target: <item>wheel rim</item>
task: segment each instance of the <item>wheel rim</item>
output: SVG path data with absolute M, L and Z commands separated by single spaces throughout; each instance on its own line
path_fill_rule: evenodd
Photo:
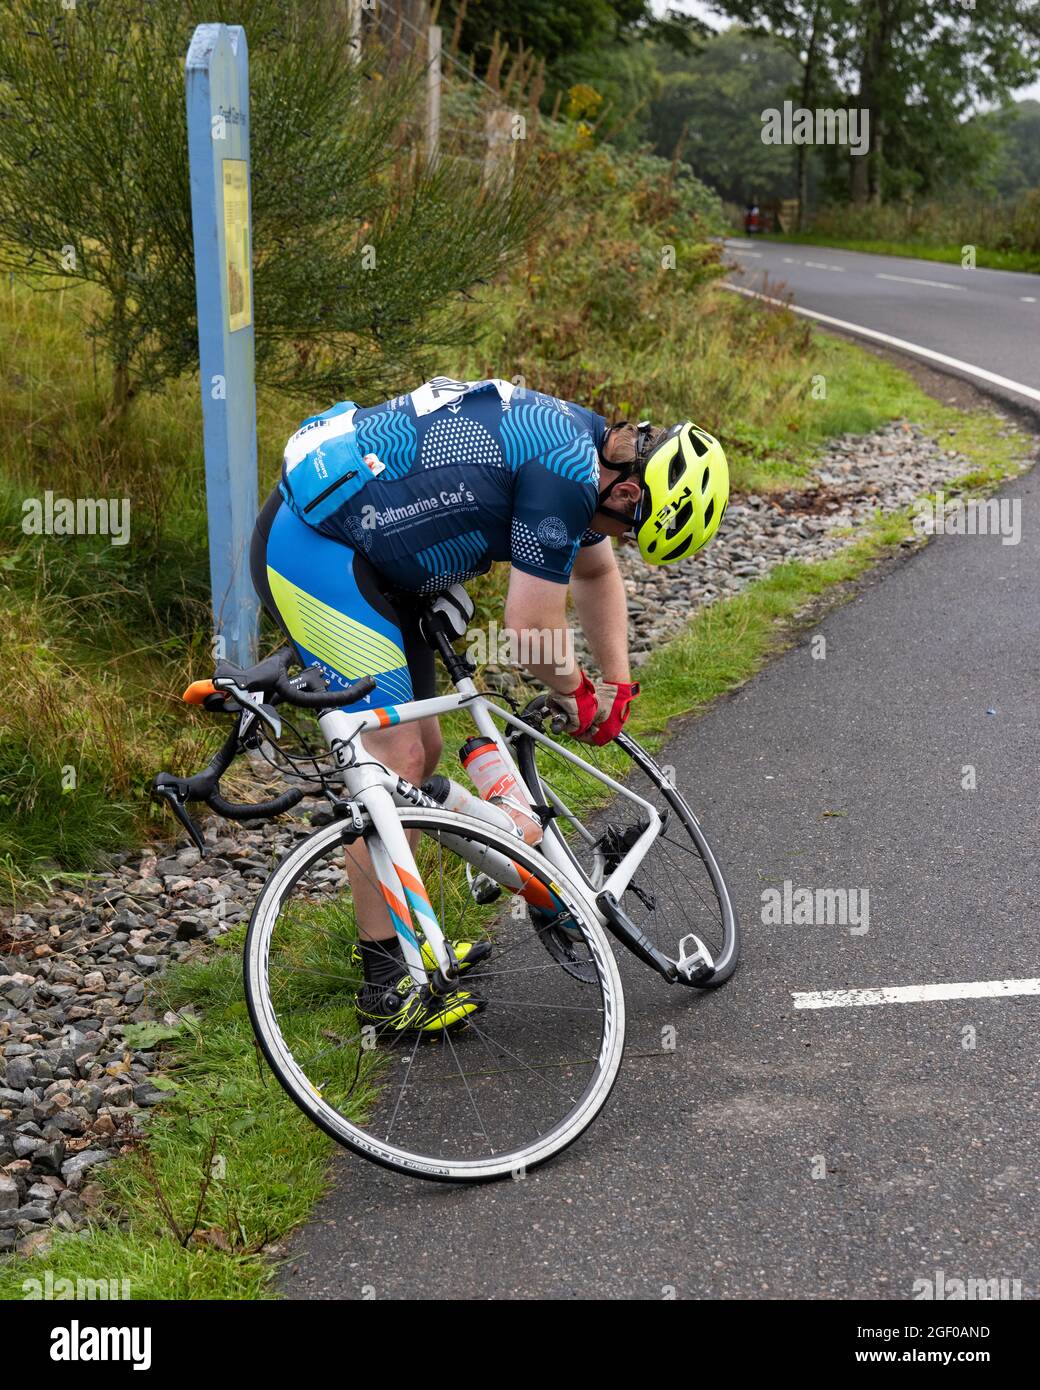
M 692 810 L 651 756 L 626 734 L 603 748 L 588 746 L 575 751 L 655 806 L 665 818 L 664 827 L 621 898 L 622 909 L 659 950 L 673 960 L 679 958 L 681 941 L 693 933 L 707 946 L 717 969 L 710 983 L 721 983 L 734 969 L 739 943 L 736 917 L 723 874 Z M 517 741 L 517 760 L 531 793 L 539 803 L 552 805 L 557 811 L 549 832 L 556 835 L 578 872 L 586 874 L 597 887 L 646 824 L 645 813 L 566 760 L 550 746 L 523 735 Z
M 531 1168 L 574 1141 L 604 1104 L 620 1064 L 624 1014 L 617 969 L 602 933 L 579 895 L 533 853 L 479 823 L 432 812 L 402 812 L 402 825 L 421 831 L 417 858 L 435 910 L 454 939 L 493 938 L 491 960 L 461 979 L 462 990 L 484 1006 L 467 1017 L 465 1030 L 445 1032 L 440 1041 L 363 1034 L 353 1004 L 360 972 L 348 961 L 354 923 L 341 894 L 324 903 L 314 891 L 318 871 L 342 851 L 343 825 L 326 826 L 302 843 L 273 874 L 257 903 L 246 944 L 246 992 L 257 1037 L 279 1081 L 307 1115 L 340 1142 L 386 1166 L 432 1178 L 469 1181 L 505 1176 Z M 577 919 L 588 960 L 595 964 L 596 986 L 572 981 L 550 965 L 527 919 L 526 906 L 504 895 L 497 908 L 481 909 L 466 896 L 459 863 L 434 832 L 465 825 L 471 844 L 504 851 L 560 894 Z

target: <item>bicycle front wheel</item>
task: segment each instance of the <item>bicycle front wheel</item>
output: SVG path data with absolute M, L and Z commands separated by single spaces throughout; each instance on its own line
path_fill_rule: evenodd
M 400 1172 L 446 1182 L 477 1182 L 524 1174 L 566 1148 L 590 1125 L 609 1098 L 622 1058 L 625 1016 L 620 978 L 605 935 L 589 902 L 523 842 L 471 818 L 440 811 L 401 809 L 401 828 L 418 832 L 415 856 L 431 903 L 449 940 L 491 943 L 490 955 L 460 979 L 460 987 L 480 1008 L 435 1041 L 419 1033 L 390 1040 L 359 1024 L 354 999 L 362 980 L 353 956 L 355 917 L 343 870 L 343 845 L 376 834 L 368 822 L 360 833 L 342 820 L 317 830 L 294 848 L 266 882 L 253 912 L 245 947 L 245 992 L 257 1040 L 282 1087 L 311 1120 L 341 1144 L 368 1159 Z M 466 881 L 466 864 L 481 875 L 481 898 L 506 861 L 566 902 L 591 981 L 576 981 L 552 965 L 528 919 L 526 902 L 504 891 L 495 901 L 478 904 Z

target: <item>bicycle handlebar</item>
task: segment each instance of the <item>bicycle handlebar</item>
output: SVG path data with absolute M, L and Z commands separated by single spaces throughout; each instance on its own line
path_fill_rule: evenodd
M 179 822 L 187 831 L 200 852 L 205 852 L 205 842 L 201 832 L 187 810 L 187 805 L 192 802 L 203 802 L 224 818 L 238 821 L 269 818 L 288 811 L 303 799 L 303 790 L 293 788 L 269 800 L 255 803 L 232 803 L 221 795 L 219 785 L 221 777 L 230 765 L 238 749 L 238 722 L 204 771 L 185 779 L 166 772 L 158 773 L 152 784 L 153 795 L 167 803 Z
M 377 686 L 372 676 L 365 676 L 338 692 L 328 690 L 318 668 L 313 665 L 291 679 L 287 673 L 289 665 L 298 658 L 292 648 L 285 646 L 251 668 L 242 668 L 226 661 L 218 661 L 212 683 L 218 692 L 245 692 L 304 708 L 338 708 L 353 704 L 369 695 Z M 249 706 L 240 699 L 238 703 L 245 709 Z
M 370 676 L 366 676 L 354 682 L 342 692 L 333 692 L 326 690 L 316 691 L 296 684 L 284 674 L 278 677 L 274 687 L 274 692 L 283 702 L 306 708 L 338 708 L 356 703 L 376 689 L 376 681 Z
M 218 814 L 225 818 L 235 820 L 243 820 L 267 818 L 281 814 L 298 804 L 304 795 L 302 790 L 293 788 L 267 801 L 255 803 L 231 803 L 215 791 L 205 801 Z
M 202 802 L 223 818 L 238 821 L 272 818 L 294 808 L 303 798 L 303 791 L 294 787 L 273 798 L 255 803 L 233 803 L 220 794 L 220 779 L 240 750 L 241 720 L 252 710 L 276 728 L 276 721 L 270 710 L 245 698 L 247 694 L 260 695 L 262 701 L 281 702 L 308 709 L 334 709 L 358 703 L 376 688 L 376 681 L 367 675 L 338 692 L 329 691 L 317 667 L 310 667 L 292 679 L 286 672 L 296 656 L 291 647 L 284 647 L 248 670 L 224 661 L 218 662 L 212 684 L 217 709 L 226 708 L 229 699 L 238 705 L 240 713 L 227 739 L 202 772 L 186 779 L 162 771 L 152 782 L 152 795 L 166 803 L 202 853 L 206 850 L 203 835 L 186 808 L 193 802 Z

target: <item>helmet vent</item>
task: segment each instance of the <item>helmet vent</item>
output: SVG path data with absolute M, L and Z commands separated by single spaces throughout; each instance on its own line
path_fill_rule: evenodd
M 692 503 L 686 502 L 678 510 L 668 527 L 667 533 L 670 537 L 674 535 L 687 525 L 692 514 Z
M 708 447 L 699 434 L 692 430 L 690 430 L 688 437 L 693 448 L 698 457 L 703 457 L 708 451 Z
M 701 485 L 702 494 L 703 493 L 707 492 L 710 480 L 710 469 L 706 466 L 703 473 Z
M 668 484 L 670 488 L 676 487 L 682 478 L 684 470 L 684 465 L 681 454 L 677 453 L 669 462 L 668 480 Z
M 714 498 L 711 498 L 706 506 L 704 516 L 704 524 L 706 528 L 710 523 L 714 514 L 714 509 L 715 503 Z

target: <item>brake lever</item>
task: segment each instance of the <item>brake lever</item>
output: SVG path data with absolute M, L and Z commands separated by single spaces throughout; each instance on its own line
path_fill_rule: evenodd
M 214 678 L 213 684 L 219 689 L 226 692 L 247 714 L 252 713 L 256 715 L 267 725 L 276 740 L 281 736 L 282 726 L 280 719 L 273 708 L 254 698 L 253 693 L 241 689 L 230 677 Z
M 522 719 L 533 727 L 541 729 L 547 719 L 554 734 L 561 734 L 565 729 L 567 722 L 566 714 L 552 712 L 550 697 L 544 694 L 535 697 L 525 708 L 521 715 Z
M 187 811 L 177 785 L 178 779 L 173 778 L 165 782 L 161 780 L 170 774 L 159 774 L 153 785 L 153 794 L 168 804 L 176 818 L 188 833 L 201 854 L 206 855 L 206 844 L 201 832 Z

